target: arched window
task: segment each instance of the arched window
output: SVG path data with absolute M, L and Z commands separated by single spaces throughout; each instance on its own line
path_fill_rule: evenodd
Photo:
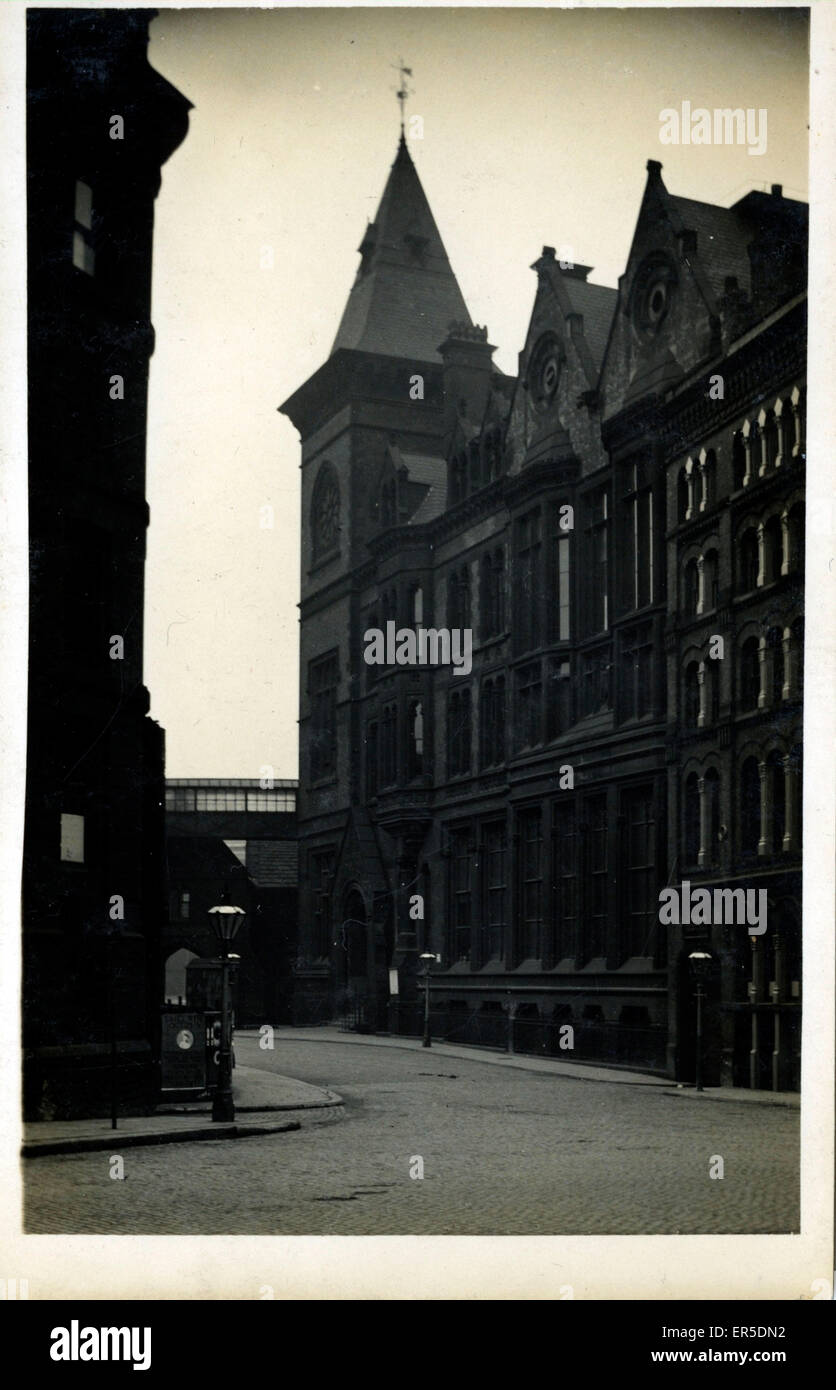
M 773 708 L 779 706 L 783 698 L 783 689 L 785 678 L 785 671 L 783 637 L 783 633 L 780 628 L 774 627 L 767 632 L 767 647 L 771 670 L 770 674 L 771 704 Z
M 804 673 L 804 618 L 798 618 L 792 623 L 791 632 L 794 667 L 796 683 L 795 698 L 801 699 L 803 693 Z
M 700 846 L 700 804 L 698 778 L 696 773 L 692 773 L 686 778 L 684 796 L 684 845 L 685 863 L 689 866 L 697 865 Z
M 470 771 L 471 761 L 471 738 L 472 732 L 471 695 L 470 688 L 454 692 L 449 697 L 447 716 L 447 732 L 448 776 L 457 776 Z
M 715 729 L 719 721 L 720 687 L 720 669 L 717 660 L 709 659 L 704 662 L 704 680 L 705 684 L 704 701 L 706 716 L 706 723 Z
M 310 521 L 314 559 L 318 560 L 337 549 L 339 544 L 340 522 L 340 496 L 337 476 L 334 469 L 330 463 L 324 462 L 320 469 L 315 482 L 312 495 Z
M 706 801 L 706 816 L 707 842 L 704 847 L 706 864 L 715 865 L 719 859 L 720 833 L 720 779 L 718 771 L 714 768 L 709 768 L 705 774 L 704 789 L 704 794 Z
M 679 472 L 677 482 L 677 519 L 680 524 L 687 519 L 689 496 L 687 473 L 683 465 Z
M 769 756 L 767 764 L 768 770 L 768 783 L 772 814 L 772 842 L 770 847 L 773 854 L 781 854 L 786 826 L 786 812 L 784 758 L 779 752 L 773 751 Z
M 749 757 L 744 762 L 741 769 L 740 787 L 741 839 L 741 850 L 744 855 L 749 856 L 757 854 L 761 828 L 761 805 L 760 778 L 758 762 L 755 757 Z
M 788 515 L 788 536 L 789 544 L 788 567 L 790 573 L 800 573 L 804 568 L 805 536 L 805 520 L 804 507 L 802 503 L 795 503 L 791 508 Z
M 772 516 L 766 522 L 764 528 L 764 584 L 771 583 L 780 579 L 782 558 L 782 530 L 779 516 Z
M 739 489 L 743 487 L 746 473 L 746 448 L 742 431 L 738 431 L 733 435 L 732 448 L 733 487 Z
M 748 593 L 756 590 L 759 564 L 757 532 L 752 525 L 744 532 L 739 545 L 738 572 L 738 588 L 740 593 Z
M 687 729 L 696 729 L 698 725 L 698 719 L 700 708 L 699 671 L 698 662 L 692 661 L 686 666 L 684 674 L 684 698 L 683 702 L 684 714 L 684 724 Z
M 759 642 L 757 637 L 751 636 L 743 643 L 740 654 L 739 679 L 739 706 L 741 711 L 757 710 L 760 691 L 760 671 Z
M 687 616 L 692 617 L 697 615 L 699 595 L 699 573 L 697 559 L 690 559 L 686 565 L 684 573 L 684 608 Z
M 703 559 L 703 592 L 704 598 L 703 611 L 708 612 L 715 611 L 718 605 L 719 588 L 718 565 L 718 553 L 715 548 L 707 551 Z

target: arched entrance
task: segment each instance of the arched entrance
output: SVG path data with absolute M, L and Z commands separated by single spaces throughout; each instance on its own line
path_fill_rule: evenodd
M 189 962 L 198 958 L 195 952 L 181 947 L 166 958 L 164 969 L 164 1003 L 173 1004 L 185 1003 L 187 990 L 186 979 L 186 970 Z

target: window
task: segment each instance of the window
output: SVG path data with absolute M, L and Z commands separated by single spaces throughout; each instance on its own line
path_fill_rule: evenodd
M 741 769 L 740 788 L 741 828 L 741 853 L 746 856 L 752 856 L 757 854 L 761 830 L 761 799 L 759 766 L 756 758 L 750 757 L 745 760 Z
M 655 940 L 658 905 L 655 877 L 656 852 L 655 845 L 656 832 L 652 788 L 642 788 L 625 794 L 623 805 L 625 819 L 626 853 L 626 917 L 622 956 L 646 956 L 652 954 Z
M 190 900 L 191 896 L 189 891 L 183 891 L 179 893 L 178 912 L 180 920 L 188 920 L 190 915 Z
M 771 516 L 765 524 L 763 531 L 764 561 L 764 584 L 776 582 L 781 577 L 782 554 L 783 550 L 781 522 L 779 516 Z
M 699 666 L 696 661 L 692 661 L 686 666 L 684 674 L 683 701 L 683 722 L 686 730 L 697 730 L 700 710 L 700 697 Z
M 521 813 L 520 820 L 520 864 L 521 918 L 518 952 L 520 961 L 539 959 L 541 951 L 543 912 L 542 818 L 540 809 Z
M 797 503 L 790 508 L 788 519 L 788 569 L 790 573 L 796 573 L 802 571 L 804 567 L 805 549 L 805 517 L 803 504 Z
M 196 795 L 193 788 L 167 788 L 166 793 L 166 811 L 188 812 L 194 811 L 196 806 Z
M 552 876 L 555 892 L 555 934 L 554 957 L 555 963 L 566 957 L 574 957 L 577 952 L 577 913 L 577 827 L 575 806 L 570 800 L 554 803 L 553 808 L 553 871 Z
M 760 691 L 760 665 L 759 642 L 756 636 L 750 636 L 743 644 L 741 649 L 739 675 L 740 708 L 743 713 L 757 709 Z
M 686 866 L 695 867 L 698 862 L 700 846 L 700 811 L 699 780 L 695 771 L 686 778 L 684 793 L 684 861 Z
M 582 718 L 610 708 L 610 658 L 608 648 L 585 654 L 583 658 L 581 691 L 580 692 Z
M 502 959 L 504 955 L 507 920 L 507 833 L 504 821 L 484 826 L 482 851 L 483 899 L 486 926 L 485 931 L 484 952 L 486 960 Z
M 768 789 L 770 794 L 772 815 L 772 841 L 769 847 L 772 854 L 776 855 L 782 853 L 784 836 L 786 828 L 786 785 L 784 767 L 784 758 L 776 751 L 770 754 L 767 763 Z
M 469 687 L 462 690 L 456 690 L 449 696 L 447 716 L 448 762 L 448 776 L 452 777 L 462 775 L 470 771 L 471 763 L 472 716 L 471 705 L 471 692 Z
M 720 779 L 718 771 L 714 768 L 709 768 L 705 774 L 704 793 L 706 800 L 706 822 L 708 843 L 704 846 L 706 866 L 714 866 L 719 862 L 720 846 Z
M 334 852 L 330 850 L 312 852 L 310 857 L 314 928 L 312 946 L 314 956 L 318 958 L 328 957 L 330 953 L 332 933 L 331 928 L 331 891 L 334 866 Z
M 683 585 L 683 605 L 686 616 L 692 617 L 698 613 L 699 588 L 699 571 L 697 559 L 690 559 L 685 567 Z
M 310 756 L 311 780 L 315 782 L 334 775 L 336 771 L 337 719 L 337 681 L 338 677 L 337 654 L 333 652 L 309 663 L 310 723 Z
M 746 593 L 754 591 L 757 586 L 759 563 L 757 532 L 754 527 L 750 527 L 744 533 L 740 541 L 739 554 L 739 592 Z
M 485 680 L 482 684 L 480 695 L 480 765 L 483 769 L 502 764 L 505 759 L 505 680 L 503 675 Z
M 411 621 L 414 626 L 420 626 L 423 622 L 423 587 L 418 583 L 414 583 L 410 590 L 410 599 Z
M 572 725 L 570 666 L 570 662 L 559 657 L 550 657 L 549 662 L 549 684 L 546 703 L 547 740 L 551 740 L 566 732 Z
M 532 748 L 542 742 L 542 683 L 540 662 L 533 662 L 517 671 L 518 749 Z
M 72 254 L 73 265 L 88 275 L 93 276 L 95 272 L 95 253 L 92 242 L 93 216 L 92 188 L 82 180 L 77 180 L 75 186 L 74 227 L 73 231 Z
M 450 948 L 453 960 L 466 960 L 470 957 L 471 941 L 472 906 L 471 873 L 472 858 L 471 833 L 469 829 L 457 829 L 451 833 L 450 906 L 451 936 Z
M 367 723 L 366 736 L 366 795 L 369 800 L 376 796 L 378 788 L 378 722 L 374 720 Z
M 384 706 L 381 713 L 379 760 L 379 784 L 381 789 L 392 786 L 396 782 L 397 774 L 397 706 L 393 703 Z
M 584 539 L 586 592 L 585 621 L 587 633 L 593 633 L 609 629 L 609 568 L 608 563 L 609 499 L 607 489 L 600 489 L 586 497 L 584 505 L 585 518 Z
M 747 450 L 745 437 L 742 431 L 738 431 L 733 435 L 732 448 L 732 459 L 733 485 L 735 489 L 741 489 L 744 485 L 747 475 Z
M 589 906 L 585 952 L 587 959 L 604 956 L 606 951 L 606 938 L 608 887 L 608 845 L 606 795 L 589 798 L 586 809 L 587 815 L 588 866 L 587 895 Z
M 802 696 L 804 677 L 804 618 L 798 618 L 791 625 L 791 645 L 795 676 L 795 690 L 792 697 L 800 700 Z
M 311 503 L 311 528 L 313 548 L 313 557 L 315 561 L 337 550 L 339 544 L 340 522 L 340 500 L 339 487 L 336 474 L 332 466 L 326 462 L 321 466 L 314 485 Z
M 554 641 L 567 641 L 570 636 L 570 580 L 569 576 L 570 538 L 559 526 L 560 507 L 554 504 L 550 511 L 550 554 L 549 599 L 554 593 L 557 603 L 549 602 L 550 628 L 549 637 Z
M 483 554 L 481 562 L 481 589 L 480 596 L 482 623 L 482 639 L 486 640 L 501 634 L 504 628 L 504 549 L 500 547 L 493 551 Z
M 677 479 L 677 522 L 682 523 L 689 519 L 689 487 L 688 476 L 684 465 L 680 470 Z
M 783 690 L 785 678 L 785 671 L 783 633 L 780 628 L 774 627 L 769 629 L 766 640 L 770 672 L 771 702 L 773 708 L 779 707 L 783 699 Z
M 634 461 L 627 465 L 627 473 L 624 508 L 625 533 L 623 546 L 624 564 L 622 590 L 622 602 L 625 611 L 646 606 L 653 601 L 654 579 L 654 557 L 653 498 L 648 466 L 644 461 Z
M 85 843 L 84 839 L 85 825 L 85 818 L 81 815 L 69 813 L 62 813 L 60 819 L 60 856 L 61 862 L 70 863 L 85 863 Z
M 235 812 L 257 808 L 247 806 L 247 797 L 244 791 L 231 791 L 223 789 L 205 790 L 201 789 L 196 792 L 195 799 L 195 807 L 198 812 Z
M 700 464 L 701 489 L 702 493 L 699 506 L 700 511 L 705 511 L 713 504 L 715 493 L 716 465 L 716 452 L 712 449 L 707 451 Z
M 711 612 L 717 609 L 719 597 L 718 578 L 718 552 L 713 549 L 706 551 L 703 561 L 703 612 Z
M 623 673 L 624 677 L 623 719 L 639 719 L 651 714 L 653 707 L 653 653 L 652 630 L 649 626 L 638 629 L 625 636 Z
M 410 700 L 408 710 L 408 775 L 410 779 L 418 778 L 423 774 L 424 766 L 424 727 L 423 704 L 418 700 Z
M 540 610 L 542 598 L 542 587 L 540 569 L 540 515 L 538 510 L 518 519 L 516 525 L 516 588 L 517 594 L 515 636 L 517 651 L 529 651 L 540 643 Z
M 466 629 L 471 627 L 471 601 L 470 570 L 469 565 L 465 565 L 448 575 L 448 597 L 447 610 L 448 628 Z
M 248 812 L 266 812 L 275 813 L 296 811 L 296 795 L 295 790 L 266 790 L 250 791 L 246 793 L 246 808 Z

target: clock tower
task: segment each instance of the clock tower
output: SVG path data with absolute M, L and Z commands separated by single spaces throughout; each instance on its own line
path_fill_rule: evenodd
M 384 830 L 369 817 L 361 756 L 367 732 L 362 703 L 373 675 L 363 658 L 373 592 L 397 593 L 396 608 L 420 582 L 422 555 L 405 551 L 379 558 L 374 547 L 383 522 L 408 523 L 444 474 L 445 437 L 450 433 L 450 369 L 442 352 L 454 323 L 459 338 L 475 332 L 402 131 L 396 154 L 374 221 L 366 226 L 359 248 L 360 264 L 328 359 L 280 408 L 300 431 L 302 450 L 299 832 L 300 842 L 300 947 L 295 992 L 299 1022 L 329 1016 L 341 997 L 366 1000 L 370 1027 L 385 1022 L 394 967 L 399 964 L 399 922 L 406 912 L 415 838 L 422 825 L 397 821 Z M 470 389 L 467 370 L 453 374 L 461 391 Z M 477 376 L 490 373 L 489 354 L 482 352 Z M 381 836 L 394 838 L 381 853 Z

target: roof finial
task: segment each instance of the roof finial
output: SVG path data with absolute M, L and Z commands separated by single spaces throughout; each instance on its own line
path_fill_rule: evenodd
M 400 57 L 398 65 L 391 65 L 398 69 L 400 77 L 400 87 L 396 94 L 400 105 L 401 121 L 401 136 L 404 137 L 405 127 L 405 104 L 408 97 L 411 93 L 407 87 L 405 80 L 406 77 L 412 77 L 412 70 L 404 65 L 403 59 Z

